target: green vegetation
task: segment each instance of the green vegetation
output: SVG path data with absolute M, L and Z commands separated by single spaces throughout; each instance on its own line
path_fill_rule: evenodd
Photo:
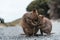
M 27 6 L 26 10 L 28 11 L 32 11 L 33 9 L 37 9 L 39 14 L 41 14 L 47 17 L 48 17 L 48 16 L 47 12 L 49 8 L 47 4 L 48 0 L 34 0 Z

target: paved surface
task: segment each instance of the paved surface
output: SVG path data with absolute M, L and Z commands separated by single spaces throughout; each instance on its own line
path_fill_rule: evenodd
M 12 27 L 10 27 L 0 28 L 0 40 L 60 40 L 60 22 L 56 21 L 52 21 L 53 26 L 52 33 L 55 33 L 49 36 L 42 36 L 34 37 L 36 36 L 30 37 L 25 37 L 25 35 L 19 35 L 23 33 L 23 32 L 22 28 L 18 26 Z M 39 33 L 39 32 L 38 31 L 38 33 Z

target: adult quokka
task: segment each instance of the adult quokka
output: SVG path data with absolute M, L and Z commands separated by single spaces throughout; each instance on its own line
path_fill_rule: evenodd
M 52 24 L 50 20 L 42 15 L 39 15 L 38 18 L 39 18 L 39 22 L 40 22 L 38 27 L 39 27 L 41 34 L 42 36 L 44 32 L 45 33 L 48 35 L 51 34 L 52 28 Z
M 31 11 L 33 12 L 29 12 L 24 14 L 22 19 L 22 23 L 21 23 L 24 33 L 28 36 L 36 35 L 36 34 L 38 31 L 38 26 L 37 28 L 38 22 L 38 14 L 36 10 Z

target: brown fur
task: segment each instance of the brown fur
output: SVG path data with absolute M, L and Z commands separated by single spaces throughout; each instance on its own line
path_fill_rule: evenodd
M 24 33 L 28 36 L 31 36 L 36 34 L 38 30 L 37 27 L 37 20 L 38 16 L 37 11 L 33 10 L 33 11 L 29 13 L 29 12 L 24 14 L 22 21 L 22 24 L 21 22 Z
M 52 24 L 50 20 L 42 15 L 39 15 L 38 17 L 40 22 L 39 26 L 41 34 L 43 35 L 43 32 L 47 34 L 50 34 L 52 29 Z

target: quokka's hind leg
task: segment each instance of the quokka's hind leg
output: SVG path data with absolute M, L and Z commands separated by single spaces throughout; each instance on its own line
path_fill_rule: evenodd
M 23 30 L 26 36 L 29 36 L 25 29 L 23 27 Z
M 33 35 L 34 34 L 30 33 L 32 31 L 28 32 L 29 31 L 23 28 L 24 34 L 25 32 L 26 37 L 29 37 Z
M 47 34 L 45 35 L 51 35 L 51 31 L 50 30 L 46 30 L 43 32 Z

